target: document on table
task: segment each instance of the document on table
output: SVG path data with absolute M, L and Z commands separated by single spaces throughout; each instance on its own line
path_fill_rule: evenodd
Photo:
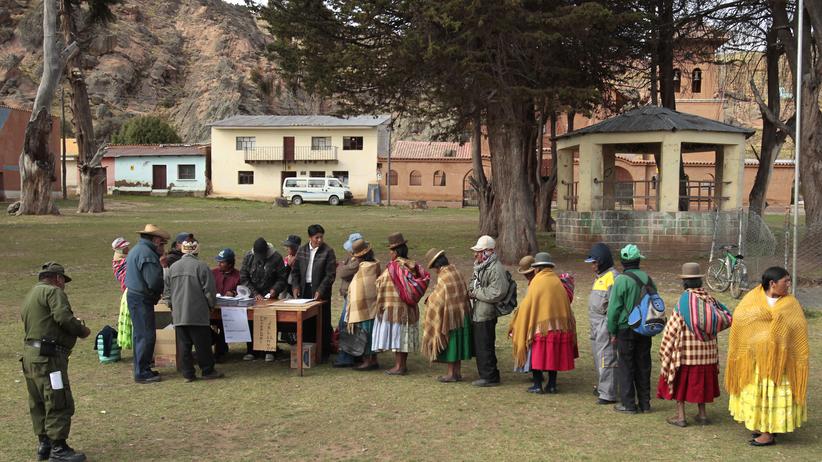
M 251 341 L 251 334 L 249 328 L 247 314 L 247 309 L 243 307 L 221 307 L 221 313 L 226 343 L 243 343 Z
M 297 298 L 296 299 L 292 299 L 284 300 L 283 303 L 290 304 L 301 305 L 313 302 L 316 299 Z

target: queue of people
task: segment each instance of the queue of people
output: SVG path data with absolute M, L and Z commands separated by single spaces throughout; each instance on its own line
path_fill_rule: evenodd
M 394 365 L 384 373 L 397 377 L 408 374 L 408 354 L 420 350 L 429 361 L 446 364 L 446 373 L 436 378 L 441 383 L 462 382 L 462 362 L 475 357 L 478 377 L 471 385 L 487 388 L 501 384 L 496 354 L 496 323 L 515 306 L 508 328 L 515 370 L 532 374 L 531 394 L 558 394 L 558 372 L 573 370 L 579 357 L 575 317 L 571 307 L 574 296 L 573 277 L 559 271 L 547 252 L 521 258 L 517 272 L 528 284 L 524 299 L 516 305 L 516 284 L 496 256 L 494 238 L 482 235 L 473 247 L 474 267 L 468 282 L 441 249 L 429 249 L 421 263 L 410 258 L 408 242 L 400 232 L 387 237 L 389 260 L 383 268 L 370 244 L 359 232 L 350 235 L 344 246 L 348 255 L 339 267 L 333 249 L 324 242 L 324 229 L 319 224 L 308 227 L 308 243 L 291 234 L 283 243 L 284 257 L 264 238 L 257 239 L 237 270 L 234 250 L 225 247 L 216 256 L 213 270 L 199 258 L 200 242 L 190 233 L 178 233 L 168 254 L 163 250 L 172 236 L 150 223 L 138 232 L 140 239 L 134 247 L 123 237 L 112 242 L 112 270 L 121 288 L 118 345 L 133 348 L 133 380 L 142 384 L 162 381 L 152 364 L 155 337 L 154 306 L 163 298 L 171 309 L 181 360 L 179 368 L 186 382 L 222 378 L 215 361 L 228 351 L 220 322 L 210 319 L 218 294 L 233 296 L 243 284 L 257 300 L 299 297 L 323 300 L 323 352 L 330 352 L 331 332 L 330 305 L 332 286 L 339 275 L 344 306 L 339 322 L 341 351 L 334 365 L 360 371 L 379 370 L 378 352 L 394 352 Z M 807 389 L 809 354 L 807 325 L 801 305 L 789 292 L 791 277 L 784 268 L 772 267 L 763 272 L 761 283 L 742 299 L 733 314 L 703 288 L 703 275 L 699 263 L 684 263 L 680 274 L 683 290 L 666 321 L 659 352 L 660 366 L 656 397 L 676 401 L 676 414 L 665 420 L 676 428 L 689 426 L 685 403 L 698 405 L 691 422 L 701 425 L 711 424 L 705 407 L 720 395 L 718 333 L 730 327 L 725 383 L 731 416 L 752 432 L 751 446 L 776 445 L 776 435 L 794 431 L 807 420 Z M 592 389 L 598 404 L 614 404 L 615 411 L 631 414 L 651 412 L 651 337 L 637 331 L 633 316 L 644 296 L 657 290 L 652 278 L 639 267 L 644 257 L 636 245 L 627 245 L 618 252 L 622 270 L 618 272 L 609 247 L 599 242 L 586 257 L 595 277 L 588 301 L 591 347 L 597 379 Z M 66 443 L 74 408 L 68 376 L 68 357 L 78 338 L 87 338 L 91 332 L 73 312 L 63 288 L 71 279 L 60 264 L 51 261 L 42 266 L 36 284 L 23 302 L 22 315 L 25 330 L 23 364 L 39 460 L 83 461 L 86 457 Z M 423 301 L 431 280 L 429 270 L 437 274 L 437 284 Z M 245 359 L 253 360 L 264 352 L 255 352 L 250 344 Z M 420 301 L 425 305 L 420 343 Z M 307 338 L 317 331 L 309 326 L 305 331 Z

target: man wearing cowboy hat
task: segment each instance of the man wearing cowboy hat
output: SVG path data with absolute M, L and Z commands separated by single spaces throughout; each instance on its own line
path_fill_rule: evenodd
M 160 257 L 164 252 L 164 247 L 170 238 L 169 233 L 152 224 L 147 224 L 143 230 L 137 232 L 140 236 L 140 240 L 128 254 L 126 264 L 128 269 L 126 275 L 127 301 L 132 320 L 134 345 L 133 349 L 134 379 L 136 383 L 150 383 L 160 381 L 159 373 L 149 368 L 153 360 L 155 340 L 156 340 L 154 306 L 162 297 L 164 287 L 163 274 Z
M 86 460 L 85 455 L 70 448 L 65 441 L 69 436 L 71 420 L 75 409 L 68 377 L 68 357 L 78 338 L 87 338 L 91 333 L 81 320 L 75 317 L 64 290 L 65 286 L 71 280 L 60 263 L 48 262 L 42 266 L 38 276 L 39 282 L 30 290 L 23 303 L 21 312 L 25 333 L 23 354 L 21 359 L 29 397 L 29 407 L 35 433 L 40 441 L 37 450 L 38 460 L 70 461 L 78 462 Z
M 495 253 L 495 241 L 492 237 L 485 235 L 480 237 L 475 245 L 471 249 L 474 253 L 475 259 L 473 275 L 468 285 L 469 295 L 473 302 L 472 323 L 477 367 L 480 378 L 471 384 L 480 387 L 498 386 L 500 382 L 500 375 L 497 365 L 495 350 L 497 315 L 496 304 L 504 300 L 508 291 L 508 283 L 506 271 L 499 261 Z

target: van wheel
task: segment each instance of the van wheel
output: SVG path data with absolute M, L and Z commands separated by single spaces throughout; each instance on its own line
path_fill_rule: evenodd
M 301 205 L 303 202 L 303 200 L 301 196 L 293 196 L 292 199 L 292 204 L 297 205 Z
M 328 201 L 330 205 L 335 206 L 339 205 L 340 203 L 338 196 L 332 195 L 329 199 Z

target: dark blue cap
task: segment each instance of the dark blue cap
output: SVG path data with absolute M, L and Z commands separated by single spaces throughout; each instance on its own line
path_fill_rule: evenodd
M 225 248 L 219 252 L 215 258 L 215 260 L 219 262 L 226 261 L 235 261 L 235 255 L 234 251 L 230 248 Z

